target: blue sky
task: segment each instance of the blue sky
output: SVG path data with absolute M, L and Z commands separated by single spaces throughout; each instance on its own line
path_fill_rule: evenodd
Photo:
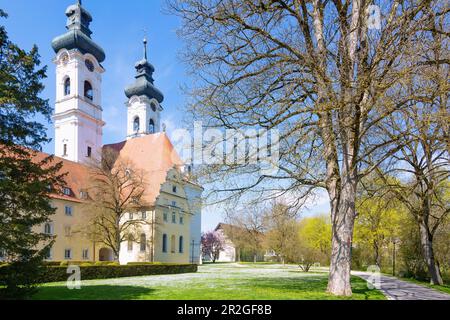
M 103 47 L 107 57 L 103 65 L 107 71 L 103 76 L 102 93 L 103 119 L 107 123 L 104 129 L 103 144 L 125 140 L 126 131 L 126 111 L 124 90 L 125 86 L 133 82 L 135 73 L 134 66 L 135 62 L 141 59 L 143 54 L 142 39 L 146 28 L 149 41 L 148 58 L 155 67 L 155 84 L 165 95 L 163 106 L 162 122 L 166 124 L 169 135 L 183 119 L 183 106 L 186 100 L 180 87 L 190 80 L 185 67 L 178 57 L 184 43 L 175 35 L 181 21 L 176 17 L 162 13 L 164 0 L 133 0 L 125 1 L 83 0 L 83 6 L 94 16 L 91 26 L 93 40 Z M 66 21 L 65 10 L 69 5 L 75 3 L 75 0 L 41 0 L 37 1 L 25 0 L 0 0 L 0 7 L 9 14 L 9 18 L 0 22 L 6 26 L 10 39 L 25 49 L 30 49 L 34 43 L 39 47 L 42 64 L 48 65 L 47 79 L 45 79 L 45 89 L 42 96 L 49 99 L 50 104 L 54 106 L 55 94 L 55 68 L 52 62 L 55 54 L 51 47 L 51 41 L 54 37 L 64 33 Z M 206 208 L 203 213 L 202 230 L 208 230 L 214 228 L 216 224 L 222 220 L 220 211 Z M 319 197 L 318 201 L 307 210 L 306 214 L 322 213 L 329 212 L 326 197 Z M 51 143 L 43 147 L 45 152 L 52 153 L 55 146 Z M 48 123 L 48 137 L 54 137 L 53 124 Z

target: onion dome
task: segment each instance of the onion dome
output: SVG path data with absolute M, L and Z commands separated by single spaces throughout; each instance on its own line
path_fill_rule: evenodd
M 68 30 L 66 33 L 53 39 L 52 44 L 53 49 L 57 53 L 63 48 L 68 50 L 77 49 L 84 54 L 89 53 L 95 57 L 99 63 L 103 62 L 105 59 L 105 54 L 102 48 L 91 39 L 92 32 L 89 28 L 89 25 L 92 21 L 92 17 L 88 11 L 82 7 L 81 0 L 78 0 L 77 3 L 68 7 L 65 13 L 68 18 L 66 26 Z
M 133 96 L 146 96 L 151 99 L 157 99 L 158 103 L 162 103 L 164 99 L 163 95 L 154 85 L 153 73 L 155 69 L 152 64 L 147 61 L 147 41 L 148 40 L 144 39 L 144 58 L 136 63 L 135 66 L 137 72 L 135 77 L 136 79 L 134 83 L 125 89 L 125 93 L 128 98 L 130 98 Z

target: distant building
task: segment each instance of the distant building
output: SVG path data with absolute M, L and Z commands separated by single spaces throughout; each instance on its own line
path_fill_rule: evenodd
M 254 253 L 249 251 L 246 247 L 243 248 L 239 247 L 236 240 L 240 237 L 246 233 L 244 229 L 234 225 L 222 223 L 219 223 L 215 229 L 215 231 L 220 233 L 223 237 L 225 242 L 224 249 L 219 253 L 219 257 L 215 262 L 254 262 Z M 264 261 L 264 257 L 265 253 L 262 251 L 256 253 L 256 261 L 259 262 Z M 212 259 L 209 257 L 203 257 L 204 261 L 209 261 Z

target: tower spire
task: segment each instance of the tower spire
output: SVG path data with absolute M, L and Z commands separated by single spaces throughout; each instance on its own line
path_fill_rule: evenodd
M 145 36 L 143 40 L 144 48 L 144 60 L 147 60 L 147 45 L 148 41 L 147 40 L 147 36 Z

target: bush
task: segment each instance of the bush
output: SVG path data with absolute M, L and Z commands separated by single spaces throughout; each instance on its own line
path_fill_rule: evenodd
M 130 265 L 106 265 L 80 265 L 81 277 L 82 280 L 104 279 L 140 276 L 168 274 L 192 273 L 197 271 L 197 265 L 187 264 L 152 264 Z M 67 272 L 67 266 L 45 266 L 42 275 L 39 280 L 39 283 L 60 282 L 66 281 L 70 275 Z M 4 274 L 2 271 L 8 268 L 3 266 L 0 270 L 0 283 Z
M 127 265 L 163 265 L 163 263 L 161 262 L 128 262 Z M 164 263 L 164 265 L 178 265 L 175 263 Z

